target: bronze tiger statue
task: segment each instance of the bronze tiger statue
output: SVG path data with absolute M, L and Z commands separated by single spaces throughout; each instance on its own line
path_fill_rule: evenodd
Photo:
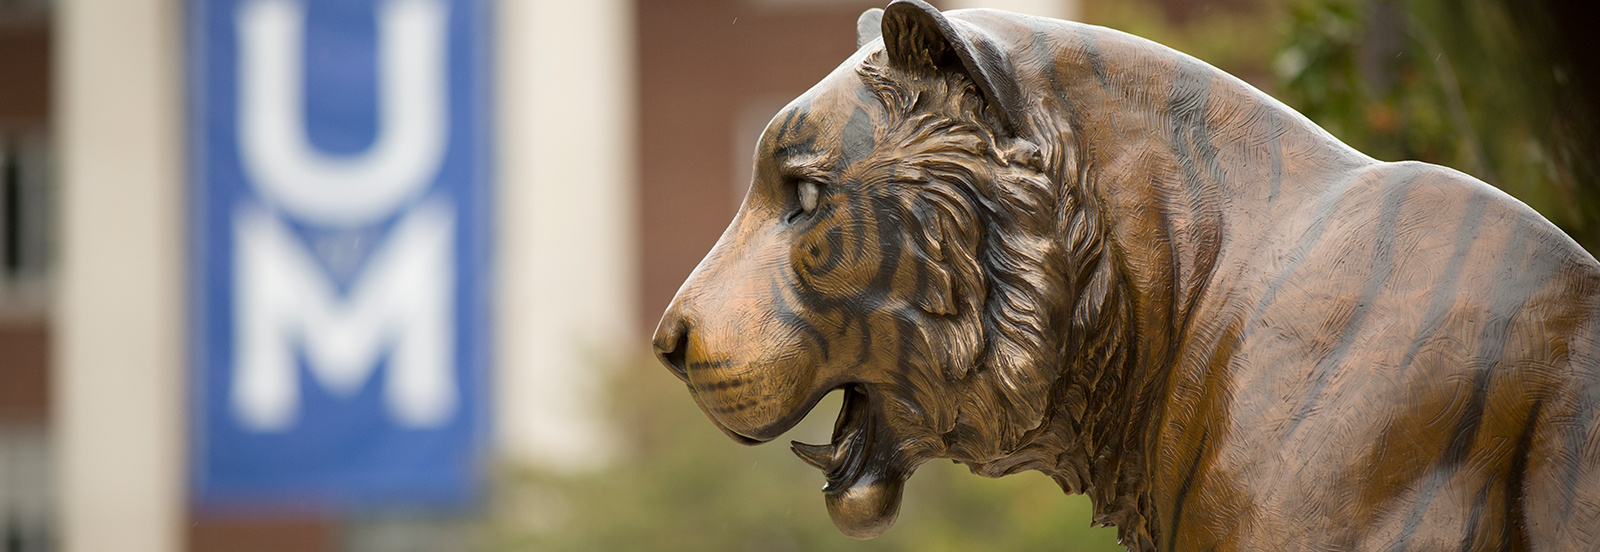
M 716 426 L 739 443 L 776 439 L 835 389 L 845 396 L 830 444 L 792 444 L 796 455 L 825 473 L 824 501 L 836 525 L 848 536 L 870 538 L 893 524 L 907 477 L 923 462 L 947 457 L 991 478 L 1030 469 L 1050 475 L 1067 493 L 1088 493 L 1099 524 L 1113 524 L 1131 550 L 1597 550 L 1600 535 L 1600 264 L 1526 204 L 1458 171 L 1418 162 L 1381 163 L 1347 146 L 1280 102 L 1201 61 L 1142 39 L 1100 27 L 989 10 L 938 11 L 919 0 L 901 0 L 862 16 L 858 52 L 778 114 L 761 136 L 750 190 L 733 222 L 672 301 L 654 336 L 654 349 Z

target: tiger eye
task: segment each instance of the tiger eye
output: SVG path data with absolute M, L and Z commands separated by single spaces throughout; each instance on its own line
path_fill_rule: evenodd
M 807 213 L 813 212 L 817 206 L 819 191 L 816 183 L 808 181 L 802 181 L 798 186 L 798 195 L 802 210 Z

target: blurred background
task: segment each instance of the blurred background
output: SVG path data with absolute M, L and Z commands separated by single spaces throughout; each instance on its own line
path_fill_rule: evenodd
M 852 53 L 855 17 L 879 1 L 835 0 L 0 0 L 0 552 L 86 551 L 939 550 L 1118 550 L 1113 529 L 1089 527 L 1088 503 L 1032 472 L 991 481 L 944 462 L 925 465 L 910 482 L 899 524 L 875 541 L 853 542 L 832 528 L 818 491 L 823 478 L 780 445 L 745 448 L 720 435 L 649 352 L 647 338 L 673 293 L 726 226 L 746 188 L 756 136 L 774 113 Z M 1383 160 L 1418 159 L 1458 168 L 1522 198 L 1592 251 L 1600 242 L 1595 85 L 1600 69 L 1587 34 L 1597 21 L 1584 1 L 1567 0 L 945 0 L 941 9 L 986 6 L 1095 23 L 1141 35 L 1201 58 L 1282 99 L 1360 150 Z M 825 441 L 839 404 L 830 397 L 791 436 Z

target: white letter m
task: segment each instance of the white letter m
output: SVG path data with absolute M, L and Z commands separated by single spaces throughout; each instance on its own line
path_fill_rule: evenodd
M 453 369 L 454 340 L 451 311 L 455 277 L 451 253 L 455 225 L 451 209 L 437 201 L 423 202 L 399 220 L 343 297 L 300 239 L 280 220 L 258 207 L 241 207 L 235 213 L 235 369 L 232 384 L 233 408 L 243 428 L 259 432 L 285 431 L 295 423 L 298 414 L 300 381 L 296 351 L 303 346 L 307 367 L 314 380 L 336 396 L 349 397 L 359 391 L 375 371 L 385 352 L 390 353 L 383 395 L 389 412 L 404 427 L 433 427 L 447 422 L 456 408 L 457 392 Z

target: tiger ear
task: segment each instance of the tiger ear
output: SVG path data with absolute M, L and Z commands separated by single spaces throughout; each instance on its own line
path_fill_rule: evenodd
M 948 19 L 935 8 L 921 0 L 894 0 L 881 15 L 881 31 L 890 65 L 912 72 L 959 70 L 971 78 L 985 97 L 995 108 L 1007 130 L 1017 136 L 1022 130 L 1021 125 L 1026 121 L 1021 107 L 1025 104 L 1018 87 L 1015 72 L 1008 57 L 995 39 L 978 27 L 964 21 Z
M 884 10 L 880 8 L 871 8 L 862 13 L 857 22 L 856 29 L 857 35 L 856 44 L 858 49 L 881 37 L 881 26 Z

